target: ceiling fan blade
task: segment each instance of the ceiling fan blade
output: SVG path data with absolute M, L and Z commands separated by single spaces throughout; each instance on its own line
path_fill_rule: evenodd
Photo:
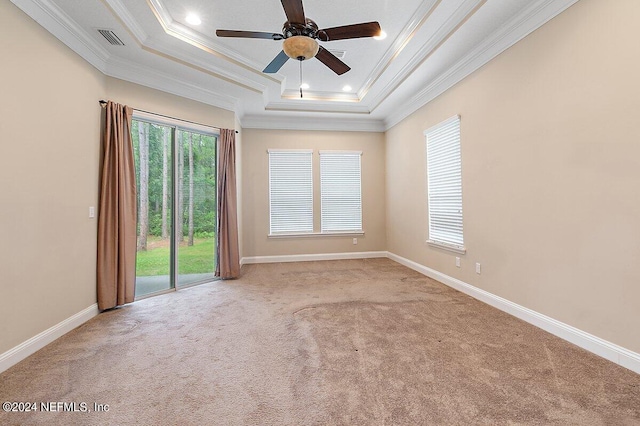
M 379 22 L 372 22 L 348 25 L 324 29 L 318 32 L 318 37 L 323 41 L 329 41 L 377 36 L 381 33 L 381 28 Z
M 249 38 L 267 39 L 276 40 L 281 40 L 284 38 L 282 34 L 263 32 L 246 31 L 234 30 L 216 30 L 216 35 L 219 37 L 226 37 Z
M 289 23 L 304 24 L 306 23 L 302 0 L 281 0 L 282 5 L 283 7 Z
M 336 73 L 336 74 L 341 75 L 345 73 L 350 70 L 350 67 L 348 66 L 329 51 L 320 46 L 316 58 L 319 60 Z
M 265 73 L 275 73 L 279 71 L 282 66 L 286 63 L 289 58 L 285 53 L 284 51 L 281 51 L 267 66 L 263 71 Z

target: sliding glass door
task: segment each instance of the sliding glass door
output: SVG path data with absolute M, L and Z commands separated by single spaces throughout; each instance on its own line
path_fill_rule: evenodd
M 216 159 L 215 152 L 216 142 L 215 137 L 178 129 L 177 133 L 178 157 L 178 217 L 176 229 L 177 240 L 177 286 L 183 286 L 213 279 L 215 270 L 214 257 L 215 248 L 216 212 Z
M 208 132 L 137 119 L 133 119 L 132 134 L 137 179 L 138 213 L 136 276 L 136 298 L 164 292 L 179 287 L 214 280 L 215 263 L 216 197 L 216 135 Z

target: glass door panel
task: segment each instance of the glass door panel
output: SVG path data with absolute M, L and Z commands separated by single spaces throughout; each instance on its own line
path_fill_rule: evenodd
M 192 132 L 179 129 L 176 130 L 178 191 L 176 228 L 177 244 L 177 286 L 184 286 L 212 280 L 215 271 L 216 193 L 216 136 Z
M 172 288 L 171 271 L 171 254 L 172 192 L 172 155 L 171 142 L 173 130 L 169 127 L 133 120 L 132 125 L 132 138 L 135 162 L 137 186 L 138 218 L 135 297 L 144 296 Z

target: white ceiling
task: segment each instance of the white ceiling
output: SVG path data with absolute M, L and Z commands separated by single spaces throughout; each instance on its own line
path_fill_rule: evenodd
M 319 43 L 327 49 L 346 52 L 343 60 L 352 69 L 340 77 L 314 58 L 302 63 L 304 80 L 310 87 L 299 97 L 299 62 L 290 59 L 277 74 L 265 74 L 260 71 L 282 50 L 281 41 L 216 37 L 215 29 L 246 30 L 280 33 L 286 18 L 281 3 L 274 0 L 10 0 L 104 74 L 235 111 L 244 128 L 258 128 L 383 131 L 391 127 L 571 5 L 578 0 L 376 0 L 361 1 L 327 0 L 303 0 L 305 15 L 323 28 L 377 20 L 388 36 L 383 40 L 368 38 Z M 124 42 L 124 46 L 111 46 L 96 29 L 110 29 Z M 185 19 L 188 12 L 198 13 L 203 23 L 198 26 L 189 25 Z M 341 90 L 346 84 L 353 88 L 348 93 Z

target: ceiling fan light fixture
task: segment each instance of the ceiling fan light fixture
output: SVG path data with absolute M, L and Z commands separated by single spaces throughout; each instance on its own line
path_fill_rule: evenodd
M 293 36 L 284 40 L 283 45 L 283 49 L 286 55 L 290 58 L 302 61 L 303 60 L 307 60 L 315 57 L 319 49 L 319 44 L 315 39 L 305 36 Z

